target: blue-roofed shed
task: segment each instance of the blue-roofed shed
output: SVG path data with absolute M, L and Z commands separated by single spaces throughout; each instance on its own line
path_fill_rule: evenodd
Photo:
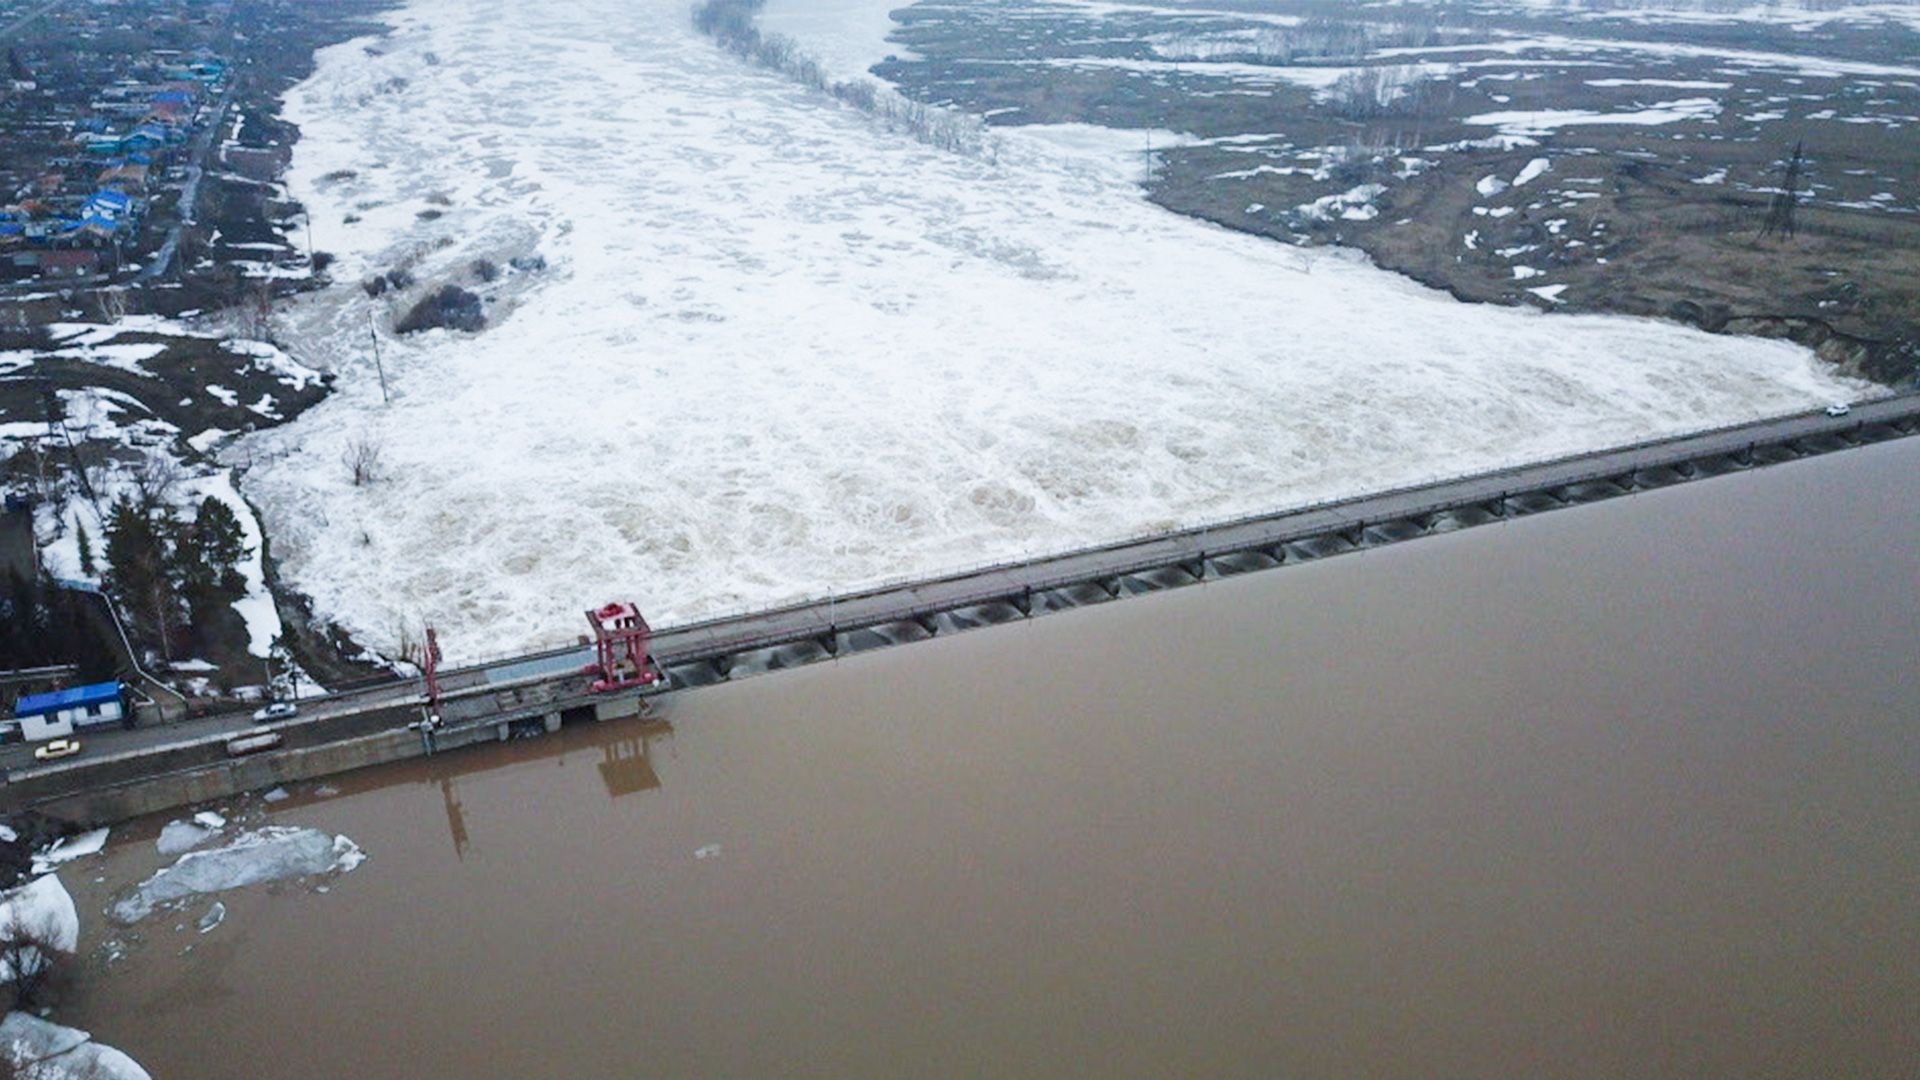
M 125 715 L 121 683 L 105 682 L 43 694 L 23 696 L 14 704 L 14 716 L 18 720 L 23 739 L 37 741 L 71 735 L 76 727 L 83 728 L 122 723 Z

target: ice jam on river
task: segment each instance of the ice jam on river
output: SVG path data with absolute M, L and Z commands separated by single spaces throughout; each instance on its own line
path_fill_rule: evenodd
M 666 621 L 1259 510 L 1810 407 L 1865 392 L 1787 343 L 1706 335 L 1670 324 L 1467 306 L 1335 251 L 1305 252 L 1181 218 L 1147 204 L 1126 172 L 1014 129 L 982 158 L 934 151 L 776 75 L 749 68 L 692 32 L 685 0 L 591 0 L 561 5 L 482 0 L 413 0 L 387 16 L 393 33 L 331 47 L 288 103 L 302 130 L 291 188 L 311 208 L 314 245 L 337 254 L 333 286 L 285 313 L 285 335 L 303 359 L 342 374 L 335 399 L 239 450 L 289 579 L 377 649 L 429 617 L 460 656 L 569 640 L 584 607 L 618 592 Z M 485 296 L 486 330 L 394 336 L 391 321 L 424 291 L 451 282 Z M 873 58 L 881 4 L 855 3 L 799 23 L 804 44 L 829 58 Z M 373 481 L 356 486 L 342 458 L 368 446 L 378 459 Z M 372 298 L 361 282 L 397 268 L 418 284 Z M 384 407 L 367 338 L 376 322 L 392 401 Z

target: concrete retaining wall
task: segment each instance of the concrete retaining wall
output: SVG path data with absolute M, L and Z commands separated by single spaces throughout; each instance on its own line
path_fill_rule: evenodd
M 213 766 L 163 774 L 51 800 L 35 808 L 55 817 L 87 828 L 198 803 L 228 798 L 242 793 L 425 755 L 420 734 L 402 729 L 313 747 L 225 761 Z

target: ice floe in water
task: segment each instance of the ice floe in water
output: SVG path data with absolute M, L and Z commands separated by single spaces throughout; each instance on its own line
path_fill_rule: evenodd
M 218 927 L 225 919 L 227 912 L 225 904 L 219 901 L 214 901 L 206 912 L 197 920 L 196 925 L 198 932 L 204 934 Z
M 124 895 L 109 908 L 110 918 L 124 924 L 137 922 L 171 901 L 265 882 L 352 870 L 364 859 L 364 853 L 348 838 L 305 827 L 269 826 L 239 835 L 222 847 L 189 852 Z
M 0 1024 L 0 1059 L 9 1069 L 6 1075 L 39 1080 L 150 1080 L 150 1074 L 122 1051 L 94 1042 L 86 1031 L 57 1024 L 18 1011 L 8 1013 Z
M 485 0 L 410 0 L 376 51 L 360 40 L 325 50 L 286 108 L 302 130 L 290 178 L 338 283 L 295 304 L 284 329 L 306 360 L 338 372 L 338 394 L 291 425 L 244 439 L 248 480 L 287 578 L 370 646 L 394 649 L 401 628 L 432 619 L 449 653 L 470 657 L 572 639 L 584 608 L 611 598 L 638 600 L 657 624 L 995 559 L 1005 559 L 1817 406 L 1867 393 L 1789 342 L 1708 335 L 1669 323 L 1467 305 L 1338 252 L 1309 253 L 1164 212 L 1118 171 L 1013 129 L 990 161 L 945 154 L 884 130 L 862 115 L 721 52 L 691 30 L 683 0 L 587 0 L 562 6 Z M 366 331 L 397 300 L 368 298 L 359 279 L 405 264 L 424 288 L 460 282 L 497 297 L 479 335 L 437 330 L 381 343 L 393 404 L 383 407 Z M 342 457 L 360 442 L 379 446 L 381 480 L 356 487 Z M 479 284 L 472 266 L 537 253 L 546 266 Z M 823 55 L 858 55 L 874 35 L 870 6 L 848 0 L 856 41 Z
M 166 823 L 156 841 L 157 850 L 164 855 L 175 855 L 198 846 L 218 834 L 218 830 L 198 823 L 174 820 Z
M 37 874 L 45 873 L 51 868 L 82 857 L 98 853 L 103 849 L 110 832 L 108 828 L 99 828 L 60 839 L 42 851 L 35 854 L 33 860 L 33 872 Z

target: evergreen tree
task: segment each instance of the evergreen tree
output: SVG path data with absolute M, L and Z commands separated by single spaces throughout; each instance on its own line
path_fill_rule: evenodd
M 238 565 L 252 554 L 251 548 L 246 543 L 245 534 L 238 517 L 225 501 L 209 496 L 199 506 L 194 527 L 194 537 L 199 560 L 211 574 L 218 588 L 230 594 L 239 594 L 246 587 Z
M 76 523 L 76 539 L 78 551 L 79 568 L 83 576 L 91 578 L 96 576 L 96 568 L 92 541 L 83 524 Z
M 175 567 L 168 546 L 174 529 L 169 513 L 164 507 L 143 508 L 123 494 L 114 502 L 107 526 L 107 549 L 111 592 L 158 643 L 163 656 L 172 659 L 171 634 L 178 624 L 178 598 L 173 571 Z

